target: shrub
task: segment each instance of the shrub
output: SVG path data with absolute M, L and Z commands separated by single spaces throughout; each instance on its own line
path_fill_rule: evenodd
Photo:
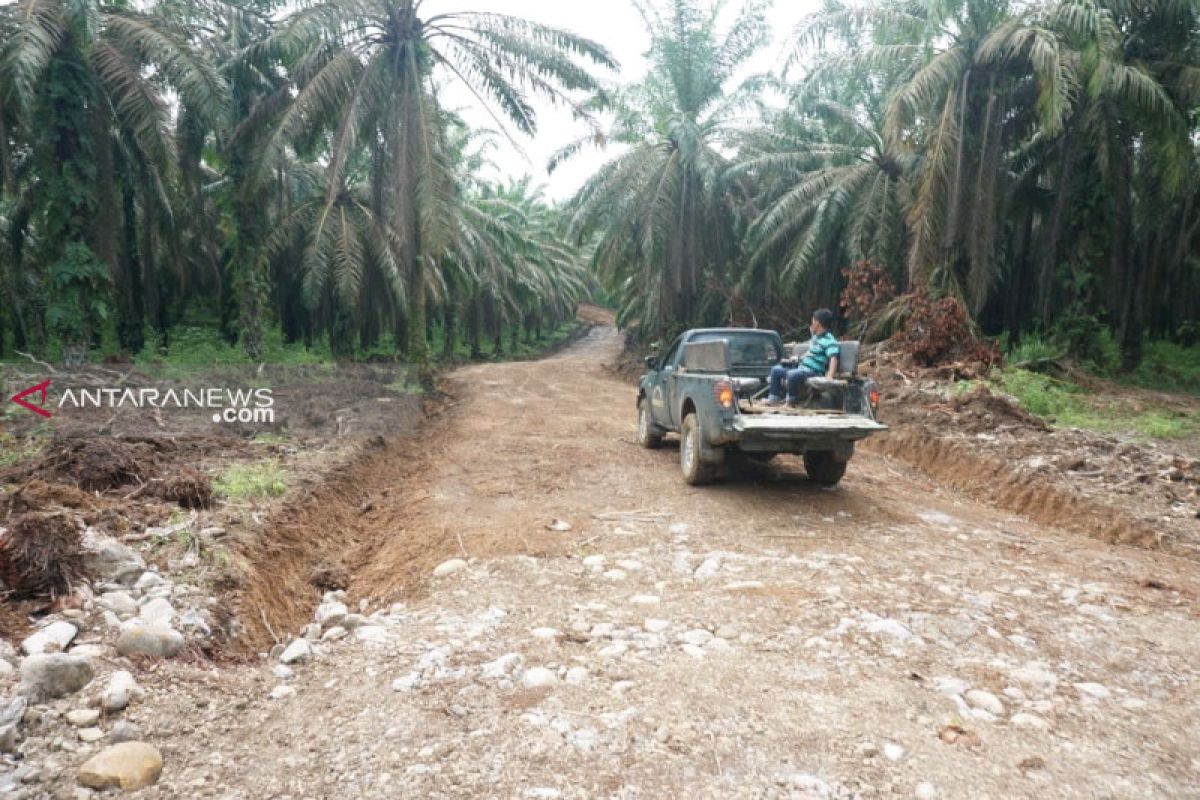
M 898 347 L 920 365 L 933 366 L 956 362 L 978 363 L 988 367 L 1001 363 L 1002 356 L 995 342 L 983 342 L 974 334 L 965 306 L 953 296 L 935 299 L 921 291 L 907 296 L 909 312 L 907 320 L 895 340 Z

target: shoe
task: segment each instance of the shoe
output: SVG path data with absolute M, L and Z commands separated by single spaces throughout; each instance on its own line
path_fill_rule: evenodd
M 762 403 L 768 407 L 779 407 L 783 405 L 783 401 L 779 399 L 775 398 L 769 398 Z

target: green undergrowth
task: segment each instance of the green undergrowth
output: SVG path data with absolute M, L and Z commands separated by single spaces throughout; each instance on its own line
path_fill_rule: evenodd
M 1015 398 L 1024 409 L 1058 427 L 1087 429 L 1101 432 L 1130 434 L 1140 438 L 1166 440 L 1186 438 L 1200 433 L 1200 415 L 1167 408 L 1146 408 L 1140 403 L 1130 403 L 1114 397 L 1097 396 L 1084 387 L 1074 382 L 1015 367 L 1007 367 L 994 372 L 987 382 L 991 388 Z M 961 382 L 954 388 L 959 394 L 969 391 L 978 382 Z
M 274 497 L 284 494 L 288 488 L 288 474 L 276 461 L 260 461 L 252 463 L 239 463 L 231 464 L 222 471 L 213 482 L 213 487 L 216 494 L 226 500 L 250 500 Z

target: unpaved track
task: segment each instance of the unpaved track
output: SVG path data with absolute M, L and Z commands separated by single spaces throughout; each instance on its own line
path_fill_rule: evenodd
M 454 373 L 449 389 L 459 400 L 406 487 L 364 486 L 396 527 L 355 577 L 353 596 L 374 598 L 369 612 L 403 596 L 408 605 L 380 618 L 382 641 L 322 643 L 314 660 L 296 667 L 295 696 L 274 702 L 270 666 L 215 670 L 171 664 L 146 677 L 155 697 L 138 713 L 145 737 L 163 748 L 168 768 L 151 797 L 288 798 L 551 798 L 913 797 L 918 788 L 951 798 L 1200 796 L 1200 596 L 1195 562 L 1046 529 L 942 489 L 921 474 L 873 453 L 860 453 L 840 488 L 825 491 L 809 483 L 797 458 L 701 489 L 680 482 L 675 445 L 647 452 L 634 444 L 634 390 L 601 367 L 616 358 L 620 340 L 610 327 L 597 327 L 586 340 L 545 361 L 472 366 Z M 523 669 L 586 667 L 586 680 L 533 690 L 521 687 Z M 960 701 L 968 687 L 990 691 L 1004 707 L 992 721 L 976 718 Z M 464 550 L 470 568 L 413 589 L 413 575 Z M 951 724 L 973 733 L 955 744 L 938 737 Z M 571 523 L 568 533 L 546 530 L 554 518 Z M 485 665 L 510 653 L 516 666 Z M 554 628 L 560 635 L 540 639 L 536 628 Z

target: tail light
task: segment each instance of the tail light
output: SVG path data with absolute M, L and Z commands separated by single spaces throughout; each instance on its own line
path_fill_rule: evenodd
M 718 381 L 714 386 L 714 395 L 717 402 L 721 407 L 729 409 L 733 408 L 735 400 L 735 396 L 732 384 L 728 381 Z
M 869 393 L 869 401 L 872 409 L 877 411 L 878 409 L 880 398 L 880 390 L 872 388 Z

